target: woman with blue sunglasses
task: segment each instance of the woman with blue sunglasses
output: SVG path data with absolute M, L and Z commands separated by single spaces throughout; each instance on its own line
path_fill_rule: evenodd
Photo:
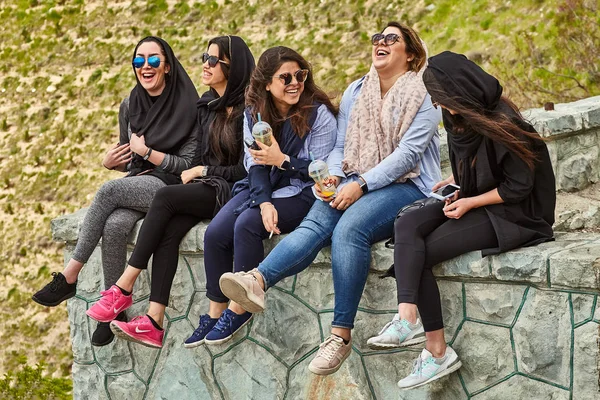
M 108 181 L 100 188 L 87 212 L 79 233 L 79 238 L 71 258 L 62 272 L 54 273 L 52 281 L 34 295 L 33 300 L 45 306 L 56 306 L 76 294 L 77 277 L 101 238 L 103 272 L 105 288 L 110 288 L 122 273 L 126 262 L 127 238 L 135 223 L 145 215 L 157 191 L 165 186 L 182 182 L 179 175 L 190 166 L 197 145 L 193 133 L 196 126 L 196 103 L 199 97 L 194 85 L 167 42 L 157 37 L 146 37 L 137 44 L 133 53 L 132 64 L 137 83 L 128 97 L 122 102 L 119 112 L 120 142 L 109 149 L 103 161 L 104 168 L 126 173 L 125 178 Z M 113 338 L 107 325 L 98 327 L 92 338 L 92 343 L 99 346 L 109 344 Z M 114 317 L 124 320 L 124 315 L 120 310 Z

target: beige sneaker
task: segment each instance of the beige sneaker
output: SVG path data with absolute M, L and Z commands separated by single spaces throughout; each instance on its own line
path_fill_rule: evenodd
M 332 334 L 321 344 L 316 356 L 311 362 L 308 367 L 311 372 L 318 375 L 328 375 L 337 371 L 341 366 L 343 362 L 351 353 L 351 340 L 348 344 L 344 344 L 343 338 Z
M 219 280 L 219 284 L 222 291 L 228 298 L 242 306 L 247 311 L 251 313 L 263 312 L 265 307 L 264 302 L 265 291 L 260 286 L 256 278 L 251 272 L 255 270 L 249 272 L 227 273 L 223 274 Z

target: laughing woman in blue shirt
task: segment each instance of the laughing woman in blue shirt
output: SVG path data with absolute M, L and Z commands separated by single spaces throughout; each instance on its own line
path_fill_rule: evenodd
M 338 130 L 336 146 L 327 160 L 330 172 L 335 178 L 338 188 L 335 198 L 320 197 L 323 201 L 316 201 L 307 216 L 297 229 L 283 240 L 278 245 L 258 267 L 248 273 L 224 274 L 220 282 L 224 294 L 250 312 L 258 312 L 264 310 L 264 291 L 284 278 L 298 273 L 308 267 L 322 248 L 331 244 L 335 305 L 331 336 L 327 338 L 310 364 L 308 369 L 315 374 L 326 375 L 336 372 L 351 352 L 351 331 L 369 270 L 371 245 L 392 235 L 395 216 L 401 207 L 425 196 L 440 178 L 439 139 L 436 129 L 441 120 L 441 113 L 433 107 L 422 80 L 422 72 L 426 63 L 426 50 L 416 32 L 409 27 L 392 21 L 381 33 L 373 35 L 372 65 L 368 74 L 350 85 L 343 96 L 338 117 Z

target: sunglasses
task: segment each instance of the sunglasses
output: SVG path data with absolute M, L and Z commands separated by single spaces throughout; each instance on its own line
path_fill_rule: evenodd
M 210 68 L 214 68 L 219 62 L 229 66 L 229 62 L 224 61 L 219 59 L 218 56 L 212 56 L 205 52 L 205 53 L 202 54 L 202 60 L 203 64 L 207 62 L 208 60 L 208 64 Z
M 394 33 L 390 33 L 386 35 L 385 35 L 381 33 L 375 33 L 371 38 L 372 45 L 374 46 L 378 45 L 381 41 L 382 40 L 384 40 L 384 44 L 387 46 L 391 46 L 392 45 L 401 39 L 400 35 Z
M 136 69 L 140 69 L 144 66 L 146 62 L 146 58 L 142 56 L 137 56 L 133 59 L 132 64 Z M 158 68 L 160 66 L 161 60 L 158 56 L 154 55 L 148 57 L 147 60 L 149 66 L 154 68 Z
M 292 74 L 288 72 L 275 76 L 273 77 L 279 78 L 282 82 L 286 86 L 291 84 L 294 76 L 298 83 L 302 83 L 306 81 L 307 77 L 308 77 L 309 71 L 308 69 L 302 69 L 298 70 Z

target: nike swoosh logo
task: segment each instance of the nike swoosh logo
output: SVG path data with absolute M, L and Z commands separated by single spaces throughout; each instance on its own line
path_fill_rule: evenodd
M 139 327 L 136 327 L 135 332 L 138 333 L 147 333 L 152 331 L 150 330 L 140 330 Z
M 113 308 L 114 314 L 118 314 L 124 307 L 123 306 L 118 309 L 116 308 Z

